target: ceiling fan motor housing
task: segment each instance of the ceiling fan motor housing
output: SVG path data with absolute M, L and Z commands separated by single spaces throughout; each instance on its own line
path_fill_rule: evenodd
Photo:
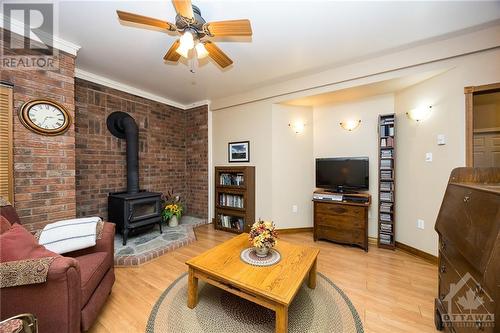
M 207 35 L 204 33 L 203 26 L 206 22 L 201 15 L 201 11 L 200 10 L 197 6 L 193 5 L 192 6 L 193 10 L 194 22 L 191 23 L 187 20 L 178 14 L 177 13 L 176 20 L 176 25 L 177 29 L 183 31 L 189 28 L 195 31 L 199 39 Z

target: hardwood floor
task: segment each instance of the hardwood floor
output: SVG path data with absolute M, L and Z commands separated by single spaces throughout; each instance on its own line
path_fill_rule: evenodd
M 319 247 L 318 271 L 328 277 L 348 295 L 360 315 L 366 333 L 391 332 L 419 332 L 438 332 L 434 329 L 433 318 L 434 298 L 437 292 L 437 267 L 418 258 L 397 250 L 393 251 L 379 249 L 371 244 L 368 253 L 360 249 L 347 246 L 343 246 L 323 241 L 313 242 L 311 231 L 294 234 L 284 234 L 280 236 L 283 240 Z M 162 292 L 181 274 L 187 271 L 186 260 L 236 235 L 225 232 L 213 230 L 212 224 L 195 229 L 197 242 L 166 254 L 153 261 L 138 267 L 124 268 L 116 268 L 116 282 L 109 298 L 97 321 L 90 332 L 144 332 L 151 309 Z

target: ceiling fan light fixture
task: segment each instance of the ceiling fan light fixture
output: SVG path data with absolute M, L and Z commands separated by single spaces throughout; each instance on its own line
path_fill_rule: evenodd
M 182 46 L 182 43 L 176 50 L 176 52 L 180 55 L 185 58 L 189 58 L 189 53 L 190 49 Z
M 198 42 L 196 46 L 195 48 L 196 48 L 197 57 L 200 59 L 207 57 L 209 54 L 204 45 L 202 42 Z
M 188 50 L 192 49 L 194 46 L 194 38 L 192 33 L 190 30 L 186 30 L 180 38 L 180 48 L 184 48 Z

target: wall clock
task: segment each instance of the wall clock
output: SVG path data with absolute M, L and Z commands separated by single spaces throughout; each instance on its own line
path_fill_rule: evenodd
M 38 99 L 39 100 L 33 100 L 26 103 L 21 107 L 19 114 L 20 121 L 22 122 L 25 127 L 34 132 L 39 134 L 53 136 L 63 134 L 69 127 L 71 123 L 71 117 L 67 110 L 60 104 L 54 101 Z

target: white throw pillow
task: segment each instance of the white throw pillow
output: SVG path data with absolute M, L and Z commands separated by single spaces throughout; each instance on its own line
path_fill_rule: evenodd
M 60 221 L 46 225 L 42 231 L 39 238 L 39 244 L 44 245 L 47 249 L 56 253 L 61 254 L 94 246 L 96 245 L 96 224 L 102 220 L 98 217 L 89 217 L 87 218 L 79 218 Z

